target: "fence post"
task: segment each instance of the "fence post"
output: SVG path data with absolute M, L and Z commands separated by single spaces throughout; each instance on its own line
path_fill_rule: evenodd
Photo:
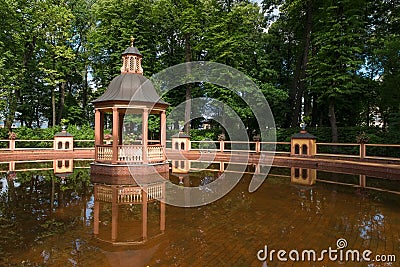
M 220 152 L 224 152 L 224 140 L 220 140 L 219 143 L 220 141 Z
M 366 155 L 366 144 L 364 143 L 360 143 L 360 159 L 364 159 Z
M 255 147 L 256 145 L 255 150 L 256 148 L 256 153 L 260 153 L 260 141 L 256 141 Z
M 9 142 L 9 149 L 12 151 L 16 150 L 15 149 L 15 139 L 10 139 Z

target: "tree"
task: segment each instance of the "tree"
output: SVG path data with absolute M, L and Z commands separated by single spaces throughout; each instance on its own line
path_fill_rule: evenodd
M 316 18 L 318 22 L 314 27 L 313 36 L 313 53 L 310 58 L 310 63 L 308 71 L 310 87 L 310 90 L 318 94 L 320 103 L 325 103 L 328 107 L 328 116 L 332 132 L 332 142 L 338 142 L 337 115 L 335 111 L 335 107 L 339 99 L 345 97 L 350 97 L 359 91 L 359 84 L 357 84 L 357 72 L 361 67 L 363 63 L 361 56 L 363 49 L 362 37 L 364 28 L 362 17 L 362 8 L 364 5 L 364 1 L 355 1 L 342 0 L 333 4 L 325 2 L 321 6 L 321 11 Z

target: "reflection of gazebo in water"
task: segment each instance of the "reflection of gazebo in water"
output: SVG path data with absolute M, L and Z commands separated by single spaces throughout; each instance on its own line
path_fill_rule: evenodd
M 142 184 L 142 187 L 129 185 L 115 185 L 95 184 L 94 189 L 94 233 L 97 239 L 116 245 L 135 245 L 144 243 L 148 240 L 163 234 L 165 230 L 165 181 L 157 176 L 140 177 L 150 183 Z
M 139 51 L 134 45 L 134 39 L 132 38 L 131 46 L 127 48 L 122 55 L 123 65 L 121 69 L 121 74 L 113 79 L 109 85 L 105 93 L 93 102 L 95 109 L 95 161 L 92 165 L 91 169 L 92 177 L 92 182 L 110 182 L 110 178 L 129 176 L 129 168 L 138 174 L 147 174 L 150 172 L 168 172 L 168 166 L 165 162 L 166 128 L 166 109 L 169 104 L 161 100 L 151 82 L 143 76 L 143 70 L 141 66 L 142 56 Z M 123 124 L 125 116 L 141 116 L 141 140 L 136 143 L 126 143 L 127 132 Z M 148 122 L 150 114 L 160 115 L 160 131 L 159 140 L 153 140 L 150 144 L 148 136 Z M 104 135 L 105 115 L 112 113 L 112 144 L 104 144 Z M 133 133 L 128 131 L 128 135 Z M 145 168 L 151 166 L 153 168 Z

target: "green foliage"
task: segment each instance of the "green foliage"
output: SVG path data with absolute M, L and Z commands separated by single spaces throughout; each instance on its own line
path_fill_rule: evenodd
M 213 129 L 192 129 L 190 132 L 190 136 L 192 141 L 212 140 L 216 141 L 217 139 L 218 141 L 218 136 L 221 132 L 221 131 L 215 128 Z
M 333 126 L 328 106 L 333 105 L 340 138 L 343 127 L 363 127 L 371 124 L 373 112 L 381 114 L 384 130 L 396 140 L 400 127 L 400 83 L 399 28 L 400 7 L 395 1 L 351 0 L 330 1 L 314 0 L 263 0 L 261 6 L 250 1 L 168 0 L 97 0 L 44 1 L 2 0 L 0 43 L 0 118 L 9 130 L 15 117 L 28 128 L 39 128 L 47 121 L 51 125 L 67 124 L 77 139 L 91 139 L 92 133 L 89 124 L 93 125 L 93 107 L 90 102 L 103 93 L 111 80 L 120 73 L 121 53 L 127 48 L 131 34 L 136 38 L 136 45 L 144 56 L 143 64 L 145 75 L 149 76 L 167 67 L 191 60 L 213 61 L 229 65 L 245 73 L 257 84 L 269 102 L 277 127 L 286 127 L 303 116 L 311 118 L 308 126 L 319 128 Z M 238 114 L 250 132 L 257 129 L 257 123 L 249 107 L 236 95 L 227 89 L 212 85 L 197 83 L 192 86 L 192 97 L 212 97 L 224 102 Z M 49 139 L 60 129 L 56 127 L 46 131 L 17 130 L 19 139 Z M 185 87 L 181 87 L 166 96 L 166 100 L 174 107 L 185 101 Z M 152 139 L 158 136 L 157 118 L 149 120 Z M 0 138 L 6 138 L 7 130 L 0 130 Z M 82 126 L 80 130 L 70 125 Z

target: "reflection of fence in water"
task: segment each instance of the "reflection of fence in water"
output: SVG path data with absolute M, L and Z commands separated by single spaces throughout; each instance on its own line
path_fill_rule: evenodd
M 59 160 L 55 159 L 57 160 L 41 160 L 29 161 L 31 160 L 23 161 L 16 161 L 4 162 L 0 162 L 0 173 L 5 173 L 9 171 L 21 172 L 30 171 L 43 171 L 52 170 L 54 169 L 53 162 Z M 93 160 L 85 159 L 73 159 L 74 163 L 74 169 L 88 169 L 90 168 L 89 164 L 94 161 Z

